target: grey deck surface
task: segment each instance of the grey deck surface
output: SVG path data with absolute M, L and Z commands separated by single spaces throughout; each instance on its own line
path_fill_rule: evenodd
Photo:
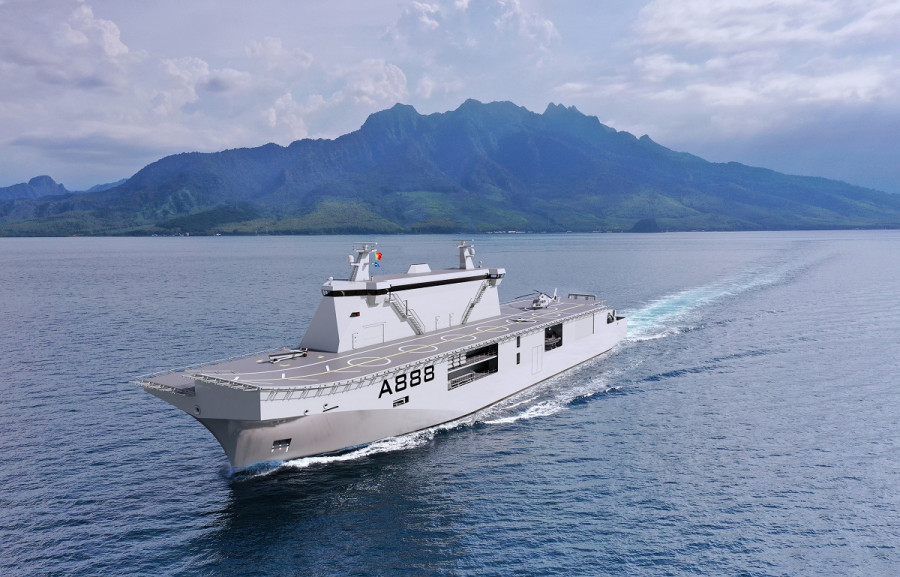
M 458 326 L 339 353 L 321 352 L 310 350 L 308 356 L 273 363 L 269 361 L 269 353 L 283 352 L 276 350 L 209 365 L 201 366 L 142 379 L 169 387 L 186 388 L 194 386 L 194 375 L 202 375 L 226 381 L 233 384 L 266 388 L 300 388 L 365 377 L 384 370 L 463 348 L 470 348 L 489 341 L 531 331 L 540 326 L 560 322 L 565 319 L 608 309 L 602 301 L 560 298 L 560 302 L 543 309 L 531 309 L 531 299 L 501 304 L 501 315 Z

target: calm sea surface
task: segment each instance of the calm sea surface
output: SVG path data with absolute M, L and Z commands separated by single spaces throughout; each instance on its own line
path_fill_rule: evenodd
M 298 342 L 320 298 L 318 287 L 327 276 L 345 276 L 352 237 L 0 239 L 0 575 L 897 575 L 900 570 L 900 231 L 825 232 L 623 235 L 500 235 L 476 237 L 476 259 L 508 269 L 500 297 L 506 301 L 535 289 L 596 293 L 629 316 L 629 338 L 610 353 L 458 424 L 375 444 L 339 457 L 305 459 L 233 476 L 219 446 L 201 425 L 130 382 L 140 374 Z M 414 261 L 453 267 L 457 257 L 451 236 L 392 236 L 379 238 L 385 273 L 401 272 Z

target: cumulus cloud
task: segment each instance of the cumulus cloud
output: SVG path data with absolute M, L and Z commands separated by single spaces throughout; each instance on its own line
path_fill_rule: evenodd
M 497 29 L 502 31 L 511 30 L 518 34 L 524 41 L 535 44 L 539 49 L 547 49 L 553 41 L 557 39 L 559 35 L 553 22 L 539 13 L 524 10 L 519 0 L 499 0 L 498 4 L 502 10 L 502 14 L 493 21 Z
M 120 30 L 114 22 L 103 19 L 95 18 L 91 7 L 85 4 L 76 7 L 67 21 L 62 24 L 64 38 L 74 45 L 84 45 L 93 44 L 99 47 L 105 57 L 110 60 L 115 60 L 129 53 L 129 48 L 120 40 Z
M 200 98 L 198 90 L 204 90 L 215 93 L 225 93 L 248 86 L 251 81 L 251 75 L 246 72 L 229 68 L 221 69 L 211 69 L 208 63 L 201 58 L 193 57 L 184 57 L 173 59 L 163 59 L 162 65 L 170 80 L 170 88 L 157 93 L 168 104 L 156 112 L 164 114 L 172 111 L 186 104 L 197 102 Z
M 173 58 L 162 60 L 162 67 L 168 77 L 165 86 L 155 91 L 153 99 L 155 104 L 154 111 L 158 116 L 166 117 L 182 108 L 187 104 L 199 101 L 198 87 L 209 75 L 209 66 L 204 60 L 194 57 Z
M 41 3 L 41 10 L 34 10 L 32 4 L 18 0 L 14 0 L 1 6 L 0 27 L 0 71 L 4 80 L 0 85 L 0 97 L 14 99 L 42 84 L 54 86 L 58 92 L 60 86 L 91 89 L 103 86 L 112 87 L 124 82 L 123 67 L 140 58 L 141 54 L 133 54 L 121 40 L 119 28 L 111 21 L 95 17 L 89 6 L 69 1 L 52 0 Z
M 403 71 L 395 65 L 387 62 L 383 59 L 367 59 L 344 71 L 341 75 L 344 79 L 346 93 L 350 95 L 355 102 L 369 105 L 395 103 L 404 99 L 407 93 L 407 78 Z
M 285 93 L 277 98 L 265 112 L 266 122 L 272 128 L 284 127 L 292 139 L 298 139 L 306 137 L 308 133 L 304 119 L 304 112 L 303 107 L 294 101 L 293 95 L 289 93 Z

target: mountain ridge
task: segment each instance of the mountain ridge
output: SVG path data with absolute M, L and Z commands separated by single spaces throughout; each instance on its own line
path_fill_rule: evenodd
M 551 103 L 541 115 L 509 102 L 483 103 L 469 99 L 453 111 L 423 115 L 404 103 L 370 115 L 359 129 L 331 140 L 306 138 L 284 146 L 273 144 L 208 153 L 186 152 L 158 159 L 118 185 L 76 194 L 64 190 L 61 194 L 8 198 L 0 188 L 0 234 L 146 234 L 187 232 L 248 234 L 261 230 L 283 233 L 327 233 L 480 232 L 499 230 L 563 231 L 630 230 L 640 221 L 653 222 L 661 230 L 744 230 L 875 227 L 900 227 L 900 196 L 817 177 L 793 176 L 737 163 L 712 163 L 691 154 L 670 150 L 649 138 L 615 130 L 572 107 Z M 49 183 L 42 179 L 40 190 L 47 192 Z

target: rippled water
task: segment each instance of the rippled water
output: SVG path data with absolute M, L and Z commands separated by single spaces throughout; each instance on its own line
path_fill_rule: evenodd
M 469 419 L 333 457 L 303 459 L 232 476 L 222 451 L 202 426 L 129 382 L 138 374 L 297 342 L 319 300 L 318 285 L 329 275 L 343 276 L 351 237 L 160 238 L 152 239 L 0 239 L 0 575 L 596 575 L 894 575 L 900 565 L 900 271 L 900 232 L 834 232 L 623 235 L 501 235 L 476 238 L 479 260 L 508 269 L 500 294 L 505 301 L 534 289 L 596 292 L 630 317 L 629 339 L 608 354 Z M 449 236 L 379 238 L 385 273 L 402 271 L 412 261 L 451 266 L 457 257 Z

